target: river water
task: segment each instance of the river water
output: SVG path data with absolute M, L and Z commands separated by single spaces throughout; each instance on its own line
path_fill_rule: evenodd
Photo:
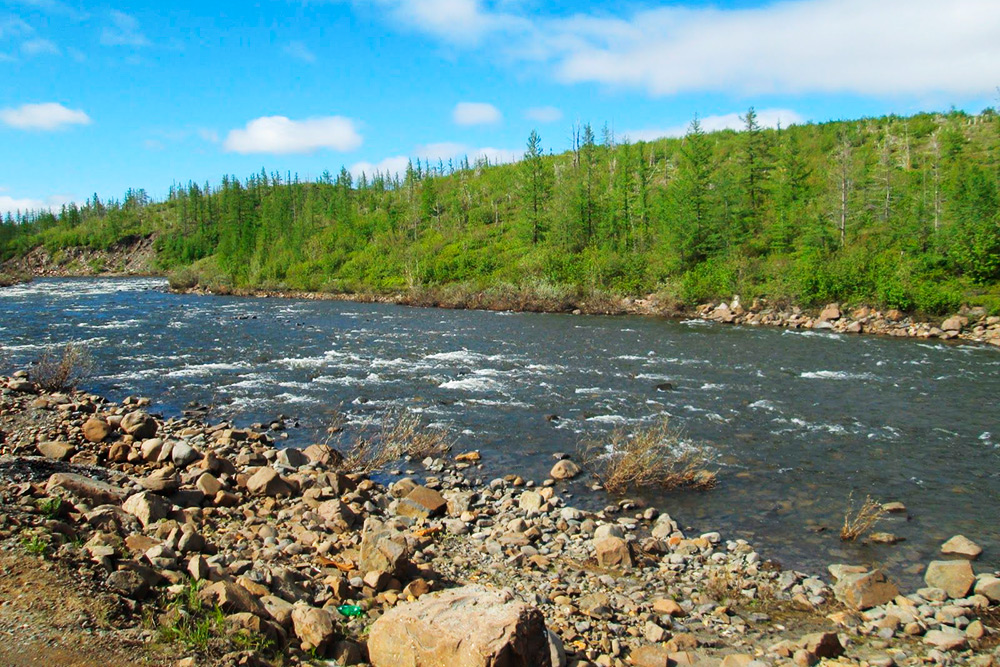
M 910 586 L 920 579 L 911 566 L 932 559 L 944 539 L 961 532 L 986 549 L 978 567 L 1000 566 L 1000 352 L 985 347 L 645 318 L 443 310 L 343 302 L 174 295 L 157 279 L 50 279 L 0 290 L 0 341 L 9 366 L 21 365 L 70 341 L 87 345 L 98 369 L 85 387 L 118 400 L 129 394 L 149 396 L 165 416 L 177 415 L 192 400 L 212 406 L 209 419 L 230 419 L 241 425 L 269 421 L 281 413 L 291 418 L 287 446 L 304 446 L 324 438 L 324 429 L 338 409 L 354 422 L 403 407 L 456 429 L 461 449 L 481 449 L 487 478 L 513 472 L 540 481 L 552 465 L 554 452 L 574 452 L 581 440 L 600 437 L 614 427 L 637 427 L 668 415 L 687 441 L 707 448 L 720 479 L 717 489 L 704 493 L 646 493 L 643 498 L 696 531 L 721 530 L 727 538 L 744 537 L 787 566 L 819 572 L 829 562 L 878 563 Z M 895 547 L 841 543 L 836 536 L 851 492 L 858 501 L 867 495 L 906 503 L 910 517 L 890 517 L 880 527 L 906 539 Z M 571 485 L 575 505 L 601 507 L 615 499 L 586 491 L 583 481 Z

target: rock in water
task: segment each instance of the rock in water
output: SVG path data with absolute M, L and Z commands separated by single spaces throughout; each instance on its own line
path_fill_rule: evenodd
M 380 617 L 371 628 L 368 643 L 370 661 L 376 667 L 450 667 L 454 665 L 469 667 L 551 667 L 550 646 L 543 616 L 539 610 L 513 599 L 509 593 L 497 592 L 478 585 L 471 585 L 421 597 L 418 601 L 398 606 Z
M 575 463 L 567 459 L 564 459 L 557 462 L 550 471 L 550 478 L 557 480 L 562 480 L 571 479 L 579 475 L 581 471 L 580 467 Z
M 957 556 L 971 560 L 976 560 L 982 552 L 982 548 L 978 545 L 963 535 L 956 535 L 944 543 L 941 548 L 941 554 L 952 556 Z

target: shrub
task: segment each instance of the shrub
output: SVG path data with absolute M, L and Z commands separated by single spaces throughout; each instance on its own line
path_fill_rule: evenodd
M 670 427 L 665 418 L 652 425 L 632 431 L 622 428 L 615 429 L 606 439 L 585 441 L 581 446 L 579 456 L 584 465 L 601 483 L 606 490 L 612 493 L 620 493 L 632 488 L 655 486 L 666 489 L 709 490 L 717 484 L 716 472 L 708 470 L 705 451 L 683 442 L 678 431 Z
M 377 425 L 373 420 L 365 424 L 344 458 L 342 465 L 343 469 L 353 472 L 371 472 L 383 468 L 390 463 L 408 456 L 417 459 L 444 454 L 454 445 L 454 438 L 450 430 L 445 428 L 433 428 L 424 424 L 419 416 L 404 410 L 388 412 Z
M 32 366 L 32 380 L 43 389 L 51 392 L 72 390 L 82 380 L 89 376 L 93 368 L 92 358 L 86 350 L 70 343 L 65 346 L 59 354 L 45 352 Z
M 848 508 L 845 512 L 844 523 L 840 533 L 840 539 L 844 541 L 854 541 L 871 530 L 881 519 L 886 513 L 882 503 L 867 495 L 863 505 L 855 511 L 852 493 L 849 497 Z

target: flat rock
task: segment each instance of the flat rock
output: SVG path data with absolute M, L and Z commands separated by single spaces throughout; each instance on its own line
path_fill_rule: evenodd
M 201 590 L 198 594 L 199 599 L 204 603 L 219 606 L 225 613 L 249 613 L 266 618 L 268 617 L 267 611 L 251 593 L 234 582 L 221 580 Z
M 116 504 L 121 502 L 127 495 L 125 490 L 102 481 L 74 473 L 54 473 L 48 480 L 45 491 L 50 492 L 53 488 L 60 487 L 81 497 L 87 498 L 101 504 Z
M 982 548 L 971 540 L 962 535 L 956 535 L 945 542 L 941 548 L 941 553 L 950 556 L 958 556 L 970 560 L 976 560 L 982 552 Z
M 75 451 L 75 447 L 68 442 L 54 441 L 40 442 L 37 446 L 38 451 L 47 458 L 62 461 L 69 459 Z
M 398 504 L 396 514 L 418 518 L 427 518 L 439 516 L 445 513 L 447 506 L 447 500 L 437 491 L 418 485 L 413 488 Z
M 859 610 L 867 609 L 890 602 L 898 595 L 899 591 L 895 584 L 889 581 L 881 570 L 860 573 L 849 571 L 839 570 L 837 581 L 833 588 L 835 597 L 848 607 Z
M 281 495 L 290 496 L 292 491 L 291 487 L 285 480 L 281 478 L 277 471 L 269 467 L 262 467 L 247 480 L 246 487 L 249 492 L 256 495 L 275 496 Z
M 925 576 L 925 581 L 929 587 L 934 587 L 942 589 L 948 594 L 949 598 L 956 599 L 965 597 L 972 588 L 975 582 L 975 577 L 970 563 L 965 560 L 954 560 L 952 561 L 932 561 L 928 566 Z
M 466 667 L 551 667 L 551 654 L 545 622 L 540 611 L 512 598 L 509 594 L 488 589 L 477 584 L 424 596 L 416 601 L 400 605 L 387 612 L 371 626 L 368 642 L 369 658 L 374 667 L 419 666 L 430 667 L 460 665 Z
M 932 645 L 937 649 L 947 651 L 962 648 L 966 645 L 967 639 L 965 635 L 962 631 L 946 626 L 945 629 L 928 631 L 924 637 L 924 643 Z
M 150 491 L 167 495 L 179 489 L 181 482 L 180 478 L 175 469 L 171 467 L 163 467 L 154 471 L 149 475 L 139 480 L 139 484 L 144 488 Z

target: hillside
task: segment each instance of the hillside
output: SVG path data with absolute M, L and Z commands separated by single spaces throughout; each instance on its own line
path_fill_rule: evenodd
M 662 301 L 690 305 L 718 297 L 765 298 L 807 306 L 835 300 L 939 315 L 966 303 L 1000 313 L 1000 120 L 991 108 L 976 116 L 958 112 L 810 124 L 775 130 L 761 128 L 750 109 L 744 130 L 703 133 L 695 121 L 684 138 L 632 143 L 605 130 L 599 139 L 589 125 L 574 129 L 574 149 L 557 155 L 547 154 L 534 133 L 522 161 L 515 164 L 425 163 L 416 160 L 404 175 L 368 174 L 356 180 L 344 169 L 309 183 L 290 175 L 261 173 L 242 180 L 227 175 L 218 183 L 172 188 L 165 201 L 153 201 L 141 190 L 130 190 L 122 201 L 91 198 L 84 206 L 8 217 L 0 227 L 0 260 L 12 260 L 43 248 L 54 262 L 74 254 L 73 248 L 109 249 L 131 237 L 155 237 L 153 270 L 171 274 L 177 285 L 224 291 L 255 288 L 345 293 L 450 290 L 469 294 L 495 289 L 542 294 L 657 295 Z

